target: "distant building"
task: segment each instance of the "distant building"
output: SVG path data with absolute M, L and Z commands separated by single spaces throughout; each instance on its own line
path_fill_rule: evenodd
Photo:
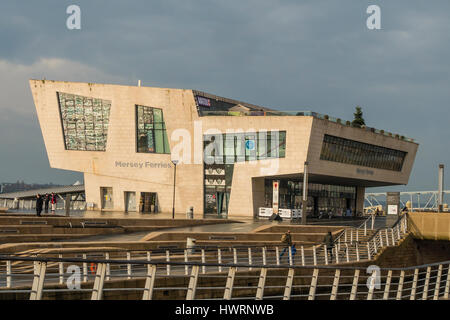
M 342 121 L 312 112 L 282 112 L 193 90 L 157 88 L 41 80 L 29 80 L 51 167 L 84 172 L 87 207 L 94 209 L 125 211 L 155 211 L 172 212 L 174 169 L 171 159 L 177 159 L 175 210 L 183 213 L 190 207 L 207 215 L 234 216 L 255 216 L 273 206 L 273 181 L 279 181 L 279 208 L 289 211 L 300 208 L 305 160 L 309 162 L 308 214 L 316 215 L 321 211 L 330 211 L 340 215 L 348 210 L 363 212 L 365 187 L 407 184 L 419 144 L 410 139 L 369 128 L 354 128 Z

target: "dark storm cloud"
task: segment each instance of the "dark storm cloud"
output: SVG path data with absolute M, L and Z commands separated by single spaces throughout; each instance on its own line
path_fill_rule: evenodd
M 0 6 L 0 67 L 2 72 L 18 70 L 17 82 L 33 75 L 49 79 L 134 84 L 140 79 L 149 86 L 192 88 L 284 110 L 312 110 L 351 120 L 355 105 L 362 105 L 367 125 L 416 138 L 420 145 L 409 189 L 436 188 L 435 170 L 439 161 L 450 165 L 450 153 L 442 142 L 450 136 L 449 120 L 450 26 L 448 15 L 450 3 L 446 1 L 330 1 L 214 1 L 210 0 L 112 1 L 3 1 Z M 1 110 L 8 113 L 13 106 L 25 120 L 35 124 L 27 129 L 30 135 L 38 136 L 41 142 L 34 141 L 34 152 L 43 147 L 27 83 L 12 84 L 9 75 L 2 74 L 0 83 L 10 89 L 0 89 L 2 101 Z M 374 3 L 381 7 L 382 30 L 372 31 L 366 28 L 366 7 Z M 81 5 L 82 29 L 71 31 L 66 28 L 66 7 L 71 4 Z M 2 156 L 1 176 L 13 176 L 24 170 L 13 160 L 28 154 L 23 150 L 6 158 Z M 48 166 L 45 152 L 37 153 L 39 169 Z M 14 135 L 0 139 L 2 144 L 14 144 Z M 27 147 L 27 138 L 20 141 Z

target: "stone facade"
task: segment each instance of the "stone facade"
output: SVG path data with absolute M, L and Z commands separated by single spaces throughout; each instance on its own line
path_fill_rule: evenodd
M 199 116 L 193 90 L 127 86 L 42 80 L 29 80 L 51 168 L 84 172 L 87 203 L 94 203 L 94 209 L 101 209 L 101 187 L 113 187 L 113 210 L 121 211 L 125 209 L 125 192 L 136 192 L 136 199 L 140 198 L 140 192 L 153 192 L 158 194 L 159 211 L 170 212 L 172 207 L 174 168 L 170 157 L 184 159 L 177 165 L 175 211 L 183 214 L 191 205 L 196 213 L 204 211 L 203 134 L 219 130 L 224 133 L 229 129 L 242 129 L 244 133 L 265 130 L 286 130 L 286 157 L 277 159 L 250 161 L 235 163 L 228 212 L 228 216 L 254 216 L 264 201 L 264 177 L 302 177 L 305 161 L 309 162 L 310 182 L 357 186 L 357 208 L 362 211 L 365 187 L 401 184 L 407 184 L 417 150 L 418 144 L 308 116 Z M 65 149 L 63 134 L 57 97 L 57 92 L 62 92 L 112 101 L 110 113 L 106 151 L 74 151 Z M 358 166 L 319 160 L 324 133 L 407 152 L 402 171 L 395 171 L 378 169 L 360 170 Z M 162 109 L 172 154 L 136 153 L 136 104 Z M 180 145 L 187 146 L 180 152 Z

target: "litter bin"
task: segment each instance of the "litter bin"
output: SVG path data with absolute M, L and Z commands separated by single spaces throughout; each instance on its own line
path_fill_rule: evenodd
M 194 218 L 194 214 L 193 207 L 190 207 L 187 211 L 186 213 L 187 219 L 192 219 Z
M 188 237 L 187 239 L 186 246 L 188 253 L 189 254 L 193 254 L 195 252 L 196 240 L 196 239 Z

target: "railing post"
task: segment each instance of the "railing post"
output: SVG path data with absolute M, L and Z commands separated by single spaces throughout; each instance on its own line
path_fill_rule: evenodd
M 359 229 L 354 230 L 356 231 L 356 242 L 359 242 Z
M 266 265 L 267 264 L 266 255 L 266 247 L 263 247 L 262 249 L 262 253 L 263 265 Z
M 401 239 L 400 226 L 401 225 L 397 225 L 397 235 L 399 241 Z
M 302 266 L 305 266 L 305 258 L 304 247 L 302 244 L 301 248 L 301 252 Z
M 375 218 L 373 213 L 372 215 L 371 223 L 371 227 L 372 231 L 374 228 L 374 224 Z
M 355 243 L 356 245 L 356 257 L 358 262 L 360 261 L 359 246 L 357 242 Z
M 372 275 L 370 277 L 369 292 L 368 290 L 367 300 L 372 300 L 375 287 L 375 284 L 377 272 L 376 270 L 373 270 Z
M 335 246 L 334 250 L 335 248 L 335 252 L 336 262 L 338 265 L 339 261 L 339 251 L 337 246 Z
M 45 262 L 40 262 L 36 265 L 38 265 L 37 274 L 34 275 L 34 277 L 30 296 L 30 300 L 41 300 L 43 289 L 46 271 L 47 263 Z
M 230 267 L 228 273 L 225 290 L 224 291 L 224 300 L 230 300 L 232 296 L 232 295 L 234 280 L 236 272 L 236 267 Z
M 428 291 L 430 280 L 431 271 L 431 267 L 427 267 L 425 283 L 423 291 L 422 300 L 426 300 L 428 296 Z
M 377 246 L 376 237 L 373 238 L 374 252 L 377 253 Z
M 197 265 L 193 265 L 192 268 L 189 284 L 186 296 L 186 300 L 194 300 L 197 286 L 199 271 L 199 266 Z
M 266 281 L 267 272 L 267 268 L 261 268 L 258 285 L 256 295 L 256 300 L 261 300 L 263 299 L 265 283 Z
M 396 300 L 401 300 L 402 298 L 403 285 L 404 283 L 405 272 L 403 269 L 400 274 L 400 277 L 398 287 L 397 293 Z
M 187 249 L 184 249 L 184 262 L 187 263 L 188 261 L 188 254 Z M 188 275 L 188 271 L 189 267 L 186 263 L 185 268 L 185 275 Z
M 325 244 L 323 245 L 324 249 L 324 260 L 326 265 L 328 265 L 328 258 L 327 245 Z
M 252 264 L 252 252 L 251 247 L 248 247 L 248 264 L 251 266 Z M 253 267 L 249 267 L 249 271 L 253 270 L 252 269 L 252 268 Z
M 313 244 L 313 261 L 314 265 L 317 265 L 317 259 L 316 248 Z
M 387 229 L 385 229 L 386 244 L 386 246 L 390 246 L 389 240 L 388 233 Z
M 131 273 L 132 275 L 131 268 L 131 264 L 127 264 L 127 275 L 128 275 L 127 279 L 131 279 Z M 129 261 L 131 260 L 131 252 L 128 252 L 126 253 L 127 261 Z
M 104 282 L 106 271 L 106 265 L 103 263 L 99 263 L 97 267 L 97 270 L 94 282 L 92 294 L 91 296 L 91 300 L 102 300 Z
M 222 257 L 221 250 L 219 247 L 218 252 L 218 265 L 219 263 L 218 271 L 221 272 L 222 272 L 222 266 L 219 265 L 222 264 Z
M 276 254 L 276 265 L 280 265 L 280 259 L 279 248 L 278 245 L 275 249 L 277 250 L 275 250 Z
M 415 300 L 415 298 L 417 287 L 418 277 L 419 269 L 415 269 L 414 274 L 412 286 L 410 297 L 410 300 Z
M 350 242 L 352 245 L 353 241 L 353 228 L 350 233 Z
M 291 245 L 288 249 L 289 257 L 289 265 L 292 266 L 293 264 L 292 248 L 292 247 Z
M 383 300 L 388 300 L 389 298 L 390 291 L 390 287 L 392 279 L 392 270 L 389 270 L 388 273 L 386 281 L 384 293 L 383 298 Z
M 370 250 L 370 246 L 369 242 L 367 242 L 367 246 L 368 260 L 371 260 L 372 259 Z
M 12 282 L 12 264 L 10 260 L 9 260 L 7 261 L 6 262 L 6 276 L 7 274 L 6 281 L 6 286 L 7 288 L 11 288 Z
M 206 261 L 205 254 L 205 250 L 203 249 L 201 249 L 201 255 L 202 263 L 203 265 Z M 206 272 L 206 267 L 204 264 L 202 267 L 202 274 L 205 274 Z
M 346 259 L 348 263 L 350 261 L 349 256 L 349 250 L 347 242 L 345 245 L 346 247 Z
M 84 263 L 83 261 L 83 278 L 84 282 L 87 282 L 88 278 L 87 262 L 86 261 L 87 257 L 86 254 L 83 254 L 82 256 L 85 261 Z
M 235 248 L 233 248 L 233 260 L 234 264 L 237 264 L 238 259 L 237 256 L 237 249 Z
M 345 229 L 344 236 L 344 242 L 347 243 L 347 230 L 349 229 Z
M 392 228 L 391 229 L 392 241 L 392 245 L 395 246 L 396 242 L 395 241 L 394 232 Z
M 106 281 L 109 281 L 110 279 L 110 263 L 107 263 L 106 266 Z M 105 259 L 107 260 L 111 259 L 110 258 L 108 251 L 106 254 L 105 252 Z
M 147 265 L 147 273 L 144 291 L 143 294 L 142 300 L 151 300 L 153 297 L 153 292 L 156 274 L 156 265 L 149 265 L 151 264 Z
M 336 269 L 334 278 L 333 283 L 332 289 L 330 297 L 330 300 L 336 300 L 337 295 L 338 291 L 339 282 L 340 276 L 340 269 Z
M 308 295 L 308 300 L 315 300 L 315 296 L 318 279 L 318 277 L 319 269 L 314 269 L 312 276 L 310 287 L 309 296 Z
M 448 269 L 446 283 L 444 293 L 444 299 L 448 299 L 449 298 L 450 284 L 450 265 L 448 265 Z
M 170 251 L 168 250 L 166 250 L 166 262 L 170 262 Z M 166 266 L 166 271 L 167 275 L 170 275 L 171 269 L 171 267 L 168 263 Z
M 64 267 L 63 262 L 60 262 L 58 263 L 59 267 L 59 284 L 63 284 L 64 282 Z M 62 259 L 62 254 L 59 254 L 58 257 L 60 259 Z
M 364 224 L 364 236 L 367 236 L 367 219 Z
M 442 265 L 439 265 L 438 270 L 437 278 L 436 279 L 436 283 L 435 287 L 433 300 L 438 300 L 439 296 L 440 287 L 440 283 L 442 274 Z
M 383 248 L 384 244 L 383 243 L 383 237 L 381 233 L 382 233 L 381 229 L 378 234 L 380 241 L 380 248 Z
M 357 270 L 355 270 L 352 286 L 350 297 L 349 301 L 350 300 L 355 300 L 356 298 L 358 286 L 360 271 L 358 268 Z
M 292 288 L 293 281 L 294 275 L 294 270 L 293 268 L 289 268 L 287 277 L 286 282 L 284 293 L 283 300 L 290 300 Z

